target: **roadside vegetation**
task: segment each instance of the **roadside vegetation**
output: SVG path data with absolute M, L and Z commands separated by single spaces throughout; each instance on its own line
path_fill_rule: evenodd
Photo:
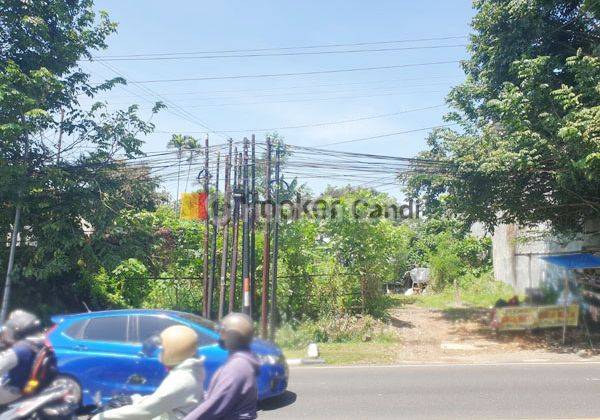
M 600 213 L 600 79 L 598 1 L 500 1 L 477 0 L 469 57 L 463 64 L 467 79 L 451 91 L 447 99 L 452 110 L 445 118 L 454 126 L 432 131 L 421 157 L 443 164 L 444 172 L 412 172 L 404 177 L 407 196 L 424 203 L 425 218 L 393 220 L 371 214 L 351 214 L 352 204 L 361 201 L 387 208 L 400 205 L 391 195 L 367 188 L 332 186 L 317 197 L 298 178 L 289 182 L 282 198 L 291 199 L 298 193 L 340 205 L 339 215 L 322 218 L 306 216 L 281 224 L 277 299 L 279 332 L 276 339 L 285 348 L 301 350 L 310 342 L 324 343 L 322 350 L 359 357 L 363 349 L 384 347 L 399 340 L 390 326 L 389 309 L 411 302 L 429 308 L 456 306 L 486 307 L 514 293 L 491 275 L 491 240 L 471 235 L 470 228 L 478 220 L 491 230 L 497 223 L 549 224 L 558 231 L 572 232 Z M 170 308 L 199 313 L 202 303 L 202 242 L 207 233 L 202 223 L 177 218 L 178 204 L 168 197 L 148 167 L 126 165 L 143 157 L 143 137 L 155 130 L 150 118 L 165 106 L 158 102 L 144 119 L 135 104 L 116 111 L 98 95 L 126 82 L 120 77 L 95 82 L 78 64 L 102 50 L 118 27 L 104 12 L 95 14 L 92 0 L 42 2 L 6 0 L 0 6 L 0 239 L 10 238 L 17 208 L 22 211 L 19 248 L 16 254 L 12 303 L 47 316 L 54 313 L 132 307 Z M 415 267 L 430 267 L 431 280 L 424 295 L 409 297 L 384 295 L 384 284 L 401 281 L 406 272 Z M 199 144 L 196 138 L 175 134 L 168 144 L 179 152 L 178 163 Z M 262 238 L 256 235 L 256 279 L 262 279 Z M 6 273 L 9 248 L 0 246 L 0 273 Z M 222 236 L 218 236 L 217 268 L 220 264 Z M 237 291 L 233 305 L 239 309 L 241 290 Z
M 508 300 L 515 294 L 514 289 L 510 286 L 502 282 L 495 280 L 491 272 L 487 272 L 478 277 L 469 274 L 459 279 L 456 286 L 449 286 L 438 292 L 431 292 L 427 291 L 422 294 L 409 296 L 397 295 L 392 298 L 396 303 L 400 305 L 413 303 L 424 308 L 441 309 L 455 307 L 490 308 L 500 299 Z

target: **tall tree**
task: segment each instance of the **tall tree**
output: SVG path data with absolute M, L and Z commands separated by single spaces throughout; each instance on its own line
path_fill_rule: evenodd
M 569 0 L 479 0 L 474 3 L 477 12 L 472 22 L 473 33 L 469 47 L 471 57 L 463 63 L 466 80 L 451 91 L 447 99 L 453 110 L 445 118 L 460 128 L 435 130 L 428 138 L 430 148 L 421 156 L 448 162 L 448 172 L 434 175 L 417 175 L 409 178 L 408 188 L 411 194 L 426 198 L 430 210 L 447 209 L 464 217 L 467 222 L 483 221 L 491 228 L 498 223 L 504 222 L 531 225 L 548 222 L 558 231 L 578 231 L 587 220 L 600 217 L 600 73 L 600 12 L 597 1 Z
M 156 187 L 147 170 L 127 168 L 126 160 L 141 156 L 142 136 L 153 130 L 153 125 L 138 116 L 136 106 L 113 112 L 107 111 L 105 103 L 96 102 L 87 108 L 81 105 L 81 98 L 93 99 L 95 95 L 126 81 L 116 78 L 100 83 L 92 83 L 89 76 L 78 65 L 79 60 L 91 59 L 93 51 L 106 47 L 106 38 L 116 30 L 116 24 L 110 21 L 105 12 L 94 13 L 92 0 L 5 0 L 0 3 L 0 237 L 3 242 L 10 231 L 16 206 L 23 208 L 22 233 L 16 268 L 26 287 L 20 288 L 33 304 L 36 292 L 41 299 L 58 293 L 49 294 L 45 286 L 70 288 L 69 279 L 77 278 L 76 272 L 87 265 L 96 263 L 96 243 L 104 239 L 105 229 L 109 227 L 121 208 L 153 208 L 159 198 L 154 193 Z M 6 248 L 0 247 L 0 265 L 5 270 Z M 61 161 L 57 164 L 56 141 L 61 136 Z M 152 111 L 156 111 L 163 105 L 157 104 Z

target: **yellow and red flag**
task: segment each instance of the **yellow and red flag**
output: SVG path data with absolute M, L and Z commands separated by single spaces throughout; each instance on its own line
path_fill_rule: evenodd
M 202 192 L 197 192 L 193 193 L 183 193 L 181 196 L 181 203 L 180 218 L 186 220 L 206 220 L 208 216 L 207 194 Z

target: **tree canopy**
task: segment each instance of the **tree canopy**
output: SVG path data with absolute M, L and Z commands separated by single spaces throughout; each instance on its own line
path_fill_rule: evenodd
M 530 225 L 548 222 L 558 231 L 579 231 L 587 220 L 600 218 L 600 28 L 598 2 L 577 0 L 533 0 L 529 1 L 479 0 L 474 3 L 477 12 L 472 22 L 473 32 L 469 46 L 470 58 L 462 63 L 467 79 L 452 90 L 447 99 L 452 109 L 445 118 L 458 127 L 435 130 L 428 138 L 429 148 L 421 156 L 447 162 L 447 170 L 443 174 L 411 176 L 408 183 L 409 192 L 426 200 L 430 211 L 436 212 L 446 210 L 462 216 L 466 222 L 482 221 L 490 228 L 499 223 L 516 223 Z
M 0 2 L 0 237 L 3 242 L 10 233 L 17 203 L 23 208 L 21 238 L 17 254 L 17 291 L 32 304 L 49 296 L 56 297 L 58 288 L 64 288 L 63 296 L 77 297 L 68 292 L 76 280 L 82 276 L 82 269 L 95 267 L 107 247 L 106 240 L 121 209 L 153 209 L 160 200 L 156 190 L 157 185 L 145 168 L 129 168 L 125 160 L 141 156 L 142 136 L 153 130 L 153 125 L 139 116 L 135 105 L 113 112 L 108 111 L 105 103 L 92 101 L 95 95 L 125 81 L 120 78 L 94 83 L 78 64 L 79 60 L 91 58 L 93 51 L 106 47 L 106 40 L 117 28 L 104 12 L 94 13 L 92 0 L 25 1 L 8 0 Z M 7 261 L 8 248 L 0 247 L 0 267 Z M 92 99 L 90 107 L 81 106 L 81 98 Z

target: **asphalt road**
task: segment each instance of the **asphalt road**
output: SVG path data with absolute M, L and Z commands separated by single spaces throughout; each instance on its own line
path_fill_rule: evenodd
M 600 417 L 600 363 L 554 364 L 531 364 L 468 365 L 438 365 L 379 367 L 300 367 L 291 370 L 289 392 L 280 399 L 265 404 L 259 414 L 259 419 L 336 419 L 461 418 L 581 418 Z

